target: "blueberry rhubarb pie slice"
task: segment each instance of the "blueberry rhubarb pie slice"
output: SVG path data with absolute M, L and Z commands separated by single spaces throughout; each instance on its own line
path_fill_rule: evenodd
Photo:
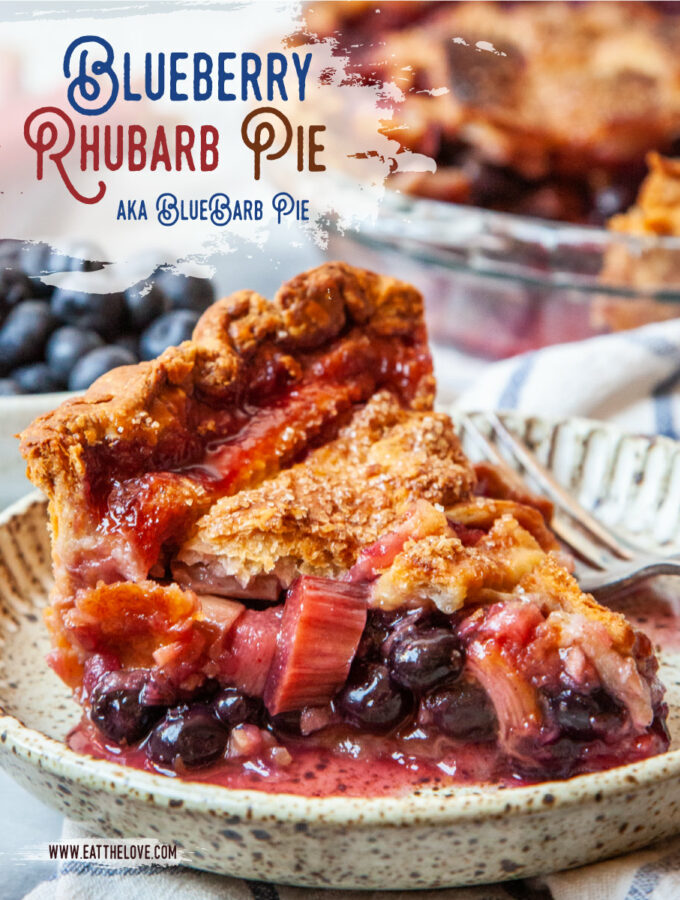
M 49 494 L 55 579 L 47 621 L 54 642 L 49 661 L 84 707 L 83 723 L 70 735 L 71 747 L 149 769 L 234 786 L 312 794 L 393 792 L 428 784 L 474 781 L 512 783 L 590 772 L 647 757 L 667 749 L 666 710 L 651 643 L 624 620 L 580 591 L 549 528 L 550 504 L 518 491 L 489 465 L 470 465 L 448 417 L 432 411 L 434 386 L 419 293 L 404 283 L 332 262 L 284 284 L 272 302 L 247 291 L 216 303 L 199 321 L 192 339 L 155 360 L 107 374 L 83 395 L 36 421 L 21 437 L 30 477 Z

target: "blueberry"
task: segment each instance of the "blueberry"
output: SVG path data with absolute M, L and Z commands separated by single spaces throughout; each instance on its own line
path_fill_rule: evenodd
M 103 345 L 103 340 L 94 330 L 82 329 L 72 326 L 62 326 L 51 335 L 47 343 L 45 355 L 48 363 L 53 372 L 60 378 L 66 381 L 76 363 L 91 351 Z
M 163 713 L 162 707 L 146 706 L 140 702 L 140 693 L 147 680 L 147 673 L 141 670 L 118 670 L 103 675 L 96 683 L 90 697 L 91 710 L 90 715 L 92 721 L 106 737 L 118 743 L 132 743 L 144 737 Z
M 5 374 L 18 366 L 41 359 L 47 338 L 53 329 L 55 323 L 48 303 L 44 301 L 29 300 L 21 303 L 10 311 L 0 331 L 0 375 Z
M 30 299 L 33 295 L 33 285 L 30 279 L 22 272 L 16 269 L 5 269 L 0 272 L 0 301 L 4 307 L 8 309 L 25 300 Z
M 497 720 L 491 701 L 481 685 L 473 681 L 461 680 L 454 685 L 432 693 L 423 700 L 421 718 L 428 723 L 432 723 L 442 732 L 448 736 L 462 740 L 480 742 L 494 739 L 497 732 Z
M 24 393 L 19 384 L 13 378 L 0 378 L 0 396 L 5 396 L 20 395 Z
M 351 673 L 350 680 L 340 693 L 336 699 L 336 707 L 346 721 L 355 726 L 370 732 L 383 732 L 391 730 L 399 724 L 410 711 L 412 705 L 409 697 L 391 682 L 386 665 L 371 664 L 358 668 L 357 672 Z
M 115 292 L 103 294 L 86 293 L 59 288 L 54 293 L 52 300 L 52 308 L 54 315 L 64 323 L 95 331 L 105 338 L 110 339 L 119 334 L 123 325 L 125 314 L 124 294 Z
M 382 660 L 382 645 L 388 637 L 395 617 L 378 610 L 369 610 L 367 620 L 356 656 L 363 660 Z
M 459 676 L 463 667 L 463 655 L 456 638 L 452 632 L 443 629 L 430 629 L 405 638 L 394 645 L 390 654 L 390 671 L 393 681 L 406 689 L 416 692 L 423 692 L 429 690 L 446 679 L 453 679 Z
M 259 700 L 242 693 L 235 688 L 228 687 L 220 691 L 212 700 L 213 707 L 218 718 L 222 723 L 230 728 L 243 723 L 253 723 L 259 719 L 261 712 L 261 704 Z
M 612 697 L 601 689 L 589 694 L 584 694 L 567 688 L 550 701 L 554 716 L 563 734 L 577 740 L 590 741 L 600 737 L 604 737 L 621 726 L 623 718 L 622 709 Z
M 170 309 L 185 309 L 200 313 L 204 312 L 214 301 L 214 292 L 211 282 L 206 279 L 193 276 L 187 276 L 175 273 L 167 269 L 161 269 L 155 279 L 155 284 L 166 298 Z
M 63 390 L 65 386 L 64 381 L 57 376 L 50 368 L 47 363 L 39 362 L 29 364 L 18 368 L 12 373 L 12 377 L 18 384 L 23 392 L 31 394 L 38 393 L 46 393 Z
M 22 245 L 20 241 L 12 239 L 0 239 L 0 268 L 8 268 L 6 267 L 16 268 L 19 266 L 19 262 Z
M 169 711 L 152 731 L 146 744 L 146 755 L 154 762 L 161 765 L 172 767 L 179 761 L 187 768 L 194 768 L 210 764 L 222 756 L 226 748 L 228 737 L 228 731 L 214 716 L 208 706 L 198 705 L 179 707 Z
M 140 338 L 140 355 L 143 360 L 153 359 L 161 354 L 166 349 L 171 346 L 175 346 L 190 338 L 194 328 L 199 318 L 199 313 L 188 310 L 175 310 L 159 317 L 143 332 Z
M 139 361 L 139 340 L 136 334 L 129 333 L 125 333 L 116 338 L 113 342 L 113 345 L 124 349 L 133 355 L 135 361 Z
M 68 383 L 69 390 L 78 391 L 86 389 L 101 376 L 112 369 L 122 366 L 136 363 L 135 356 L 123 348 L 114 346 L 104 346 L 91 351 L 75 365 L 70 375 Z
M 27 276 L 36 276 L 42 274 L 48 274 L 52 271 L 49 265 L 50 258 L 52 254 L 51 248 L 48 244 L 40 242 L 31 242 L 23 245 L 18 257 L 20 267 Z
M 299 737 L 302 735 L 301 726 L 301 710 L 293 710 L 269 717 L 269 722 L 273 731 L 278 735 L 293 737 Z
M 129 322 L 135 330 L 140 331 L 147 327 L 152 321 L 168 310 L 168 305 L 165 296 L 158 286 L 154 284 L 142 284 L 128 288 L 125 293 L 125 300 Z

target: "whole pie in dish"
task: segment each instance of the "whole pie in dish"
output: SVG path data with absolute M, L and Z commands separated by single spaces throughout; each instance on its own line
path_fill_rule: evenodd
M 680 21 L 676 4 L 636 2 L 473 2 L 408 3 L 348 2 L 310 3 L 305 21 L 309 34 L 336 39 L 340 56 L 349 58 L 353 73 L 370 83 L 395 85 L 403 96 L 393 104 L 393 117 L 384 121 L 384 132 L 404 146 L 436 160 L 436 173 L 396 173 L 392 186 L 425 197 L 544 218 L 603 225 L 609 216 L 628 208 L 644 175 L 644 158 L 647 151 L 675 152 L 680 131 L 680 72 L 677 51 Z
M 510 484 L 491 465 L 468 462 L 449 417 L 432 411 L 434 385 L 419 293 L 408 284 L 332 262 L 283 284 L 272 303 L 247 290 L 218 302 L 202 316 L 192 339 L 154 361 L 109 372 L 80 397 L 35 421 L 21 437 L 30 478 L 50 496 L 55 583 L 46 619 L 54 642 L 48 661 L 83 705 L 83 722 L 70 737 L 72 747 L 157 771 L 226 784 L 308 793 L 397 791 L 409 787 L 469 780 L 502 783 L 564 777 L 645 758 L 667 749 L 666 708 L 650 641 L 622 618 L 580 591 L 549 528 L 550 505 Z

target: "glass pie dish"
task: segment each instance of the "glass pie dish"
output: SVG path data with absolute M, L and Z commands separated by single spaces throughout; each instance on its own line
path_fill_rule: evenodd
M 558 343 L 577 340 L 680 316 L 680 241 L 677 237 L 637 236 L 609 231 L 602 228 L 557 222 L 410 196 L 387 189 L 378 217 L 358 228 L 332 233 L 328 249 L 333 258 L 350 258 L 356 265 L 388 270 L 419 287 L 426 299 L 426 311 L 431 339 L 481 358 L 499 359 Z

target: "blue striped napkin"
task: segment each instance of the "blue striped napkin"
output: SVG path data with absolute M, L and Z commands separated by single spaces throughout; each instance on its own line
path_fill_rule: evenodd
M 477 360 L 468 361 L 457 352 L 442 348 L 435 349 L 435 368 L 441 397 L 444 401 L 455 399 L 463 409 L 496 409 L 511 410 L 553 418 L 581 416 L 612 421 L 632 432 L 664 435 L 676 438 L 680 436 L 680 318 L 583 341 L 554 346 L 484 366 Z

